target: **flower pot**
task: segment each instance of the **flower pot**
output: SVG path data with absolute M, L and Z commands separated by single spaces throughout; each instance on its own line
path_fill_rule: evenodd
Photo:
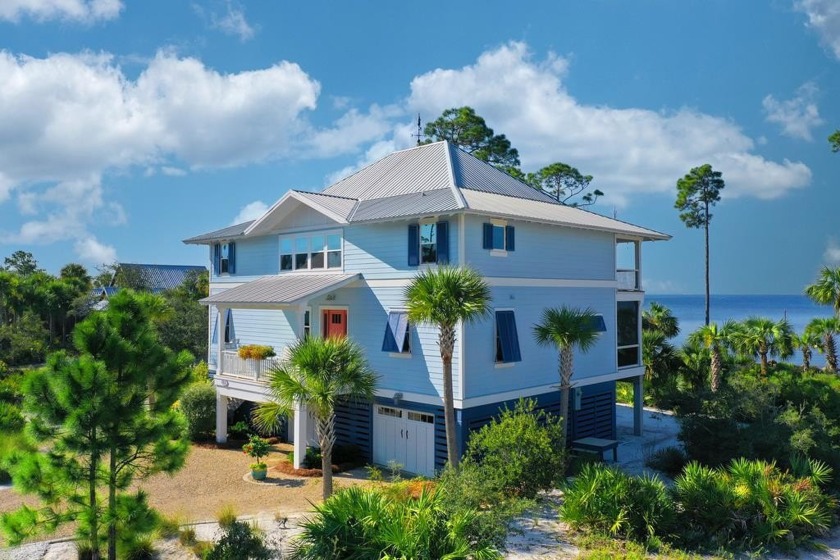
M 263 480 L 266 478 L 267 474 L 267 469 L 256 470 L 252 469 L 251 472 L 252 478 L 255 480 Z

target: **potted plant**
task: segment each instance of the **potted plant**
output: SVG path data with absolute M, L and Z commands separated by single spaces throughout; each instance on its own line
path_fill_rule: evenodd
M 267 472 L 267 464 L 261 460 L 264 457 L 269 453 L 270 447 L 268 441 L 256 435 L 251 435 L 248 443 L 244 444 L 242 448 L 244 453 L 256 461 L 250 465 L 252 478 L 256 480 L 265 480 Z
M 276 354 L 273 347 L 266 345 L 249 344 L 247 345 L 243 345 L 238 348 L 238 354 L 241 359 L 250 359 L 261 360 L 276 356 Z

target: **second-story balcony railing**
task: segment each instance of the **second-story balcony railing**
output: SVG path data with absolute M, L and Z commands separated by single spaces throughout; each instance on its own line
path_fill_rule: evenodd
M 641 289 L 638 271 L 634 269 L 618 269 L 616 272 L 616 278 L 619 290 L 634 291 L 642 290 Z
M 244 359 L 239 356 L 237 351 L 224 350 L 222 353 L 222 363 L 219 369 L 222 375 L 241 377 L 263 382 L 268 382 L 271 369 L 279 365 L 283 360 L 278 356 L 260 360 L 254 359 Z

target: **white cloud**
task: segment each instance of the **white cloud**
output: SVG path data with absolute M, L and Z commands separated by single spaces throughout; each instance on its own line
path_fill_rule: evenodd
M 815 30 L 825 46 L 831 50 L 836 58 L 840 60 L 840 4 L 835 0 L 798 0 L 793 3 L 797 10 L 804 13 L 808 19 L 807 26 Z
M 268 209 L 268 205 L 261 201 L 254 201 L 244 206 L 230 224 L 233 225 L 257 219 L 263 215 Z
M 807 82 L 798 88 L 794 97 L 788 100 L 780 101 L 771 95 L 767 95 L 762 102 L 766 115 L 766 121 L 781 125 L 783 134 L 791 137 L 809 141 L 813 141 L 812 129 L 825 123 L 820 117 L 818 108 L 815 99 L 819 92 L 815 84 L 811 82 Z
M 160 168 L 163 175 L 170 176 L 178 177 L 187 175 L 187 171 L 183 169 L 175 167 L 169 166 L 164 166 Z
M 606 192 L 606 204 L 625 204 L 633 194 L 643 192 L 672 192 L 676 181 L 693 167 L 707 162 L 723 173 L 727 185 L 725 197 L 750 196 L 765 199 L 777 198 L 791 190 L 808 186 L 812 173 L 804 163 L 785 160 L 776 163 L 752 152 L 756 144 L 732 121 L 706 114 L 690 108 L 668 111 L 588 105 L 577 100 L 566 89 L 562 80 L 570 70 L 567 60 L 551 53 L 544 61 L 534 61 L 525 43 L 513 42 L 482 54 L 476 63 L 459 69 L 438 69 L 416 77 L 412 82 L 408 106 L 411 111 L 435 117 L 448 107 L 471 105 L 498 132 L 503 132 L 518 149 L 525 169 L 532 170 L 556 161 L 564 161 L 595 177 L 593 185 Z
M 117 256 L 116 249 L 111 246 L 103 244 L 91 235 L 78 240 L 73 246 L 78 256 L 85 261 L 95 264 L 109 264 L 117 261 Z
M 840 266 L 840 245 L 836 237 L 830 237 L 827 241 L 823 256 L 824 263 L 830 267 L 835 267 Z
M 245 17 L 244 9 L 239 4 L 235 5 L 229 0 L 225 6 L 226 10 L 223 15 L 211 14 L 212 22 L 213 27 L 218 29 L 227 34 L 238 37 L 243 42 L 250 40 L 255 36 L 257 30 L 254 26 L 250 25 Z
M 91 23 L 101 20 L 110 20 L 118 17 L 123 7 L 121 0 L 1 0 L 0 5 L 0 20 L 17 22 L 26 17 L 39 21 L 54 20 L 66 20 L 84 23 Z

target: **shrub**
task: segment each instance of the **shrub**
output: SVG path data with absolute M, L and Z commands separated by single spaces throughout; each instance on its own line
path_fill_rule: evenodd
M 159 536 L 164 539 L 179 536 L 181 523 L 181 518 L 166 516 L 161 516 L 158 525 L 157 531 Z
M 245 438 L 249 435 L 250 431 L 250 427 L 248 423 L 244 421 L 238 421 L 228 427 L 228 434 L 229 438 L 236 439 L 240 439 Z
M 191 368 L 191 378 L 194 383 L 210 383 L 209 369 L 206 362 L 202 360 L 196 364 Z
M 639 541 L 644 541 L 667 532 L 675 517 L 675 508 L 666 488 L 659 478 L 646 476 L 634 477 L 626 474 L 616 467 L 599 464 L 586 465 L 566 492 L 563 504 L 560 509 L 560 517 L 576 529 L 583 529 L 606 535 L 627 537 Z
M 250 344 L 241 346 L 238 349 L 238 354 L 241 359 L 251 359 L 260 360 L 276 356 L 273 346 Z
M 466 531 L 477 512 L 469 510 L 453 511 L 443 506 L 440 492 L 423 490 L 418 498 L 390 499 L 376 488 L 352 487 L 338 492 L 326 501 L 316 506 L 316 516 L 304 523 L 294 557 L 303 560 L 374 558 L 410 558 L 414 560 L 429 560 L 441 558 L 462 559 L 473 558 L 477 560 L 500 558 L 499 554 L 492 545 L 471 540 Z
M 216 390 L 211 384 L 201 382 L 189 385 L 180 399 L 180 408 L 187 421 L 189 437 L 193 439 L 212 436 L 215 429 L 216 407 Z
M 267 440 L 255 435 L 252 435 L 247 443 L 242 446 L 243 453 L 256 460 L 249 466 L 253 470 L 265 470 L 267 466 L 262 460 L 270 451 L 270 445 Z
M 196 533 L 195 528 L 189 527 L 178 532 L 178 539 L 180 543 L 185 546 L 191 546 L 195 545 L 197 541 L 196 537 Z
M 681 475 L 676 478 L 673 491 L 674 498 L 680 503 L 681 514 L 680 518 L 681 528 L 679 541 L 689 546 L 704 546 L 711 548 L 726 546 L 731 539 L 731 518 L 734 506 L 734 497 L 728 481 L 715 470 L 692 461 L 686 466 Z
M 688 458 L 685 452 L 677 447 L 672 446 L 660 449 L 653 453 L 645 462 L 646 466 L 660 471 L 672 478 L 680 474 L 685 466 L 688 462 Z
M 742 433 L 742 429 L 736 421 L 729 417 L 718 418 L 702 415 L 693 415 L 680 419 L 681 426 L 678 438 L 682 443 L 689 458 L 710 466 L 719 466 L 727 463 L 736 457 L 743 455 L 743 446 L 745 439 Z
M 220 527 L 224 529 L 229 527 L 237 521 L 237 516 L 234 507 L 230 504 L 226 504 L 221 508 L 217 514 L 217 521 Z
M 24 427 L 25 421 L 20 409 L 18 406 L 7 402 L 0 401 L 0 432 L 5 433 L 20 432 Z
M 119 557 L 128 560 L 152 560 L 158 558 L 157 553 L 154 547 L 154 542 L 152 538 L 148 537 L 144 537 L 133 542 L 124 549 Z
M 541 490 L 552 488 L 561 478 L 565 470 L 565 453 L 560 451 L 563 427 L 561 419 L 542 410 L 536 410 L 536 401 L 523 399 L 518 402 L 513 410 L 505 408 L 498 417 L 471 435 L 463 462 L 480 464 L 486 485 L 527 498 L 532 498 Z
M 226 527 L 220 540 L 209 552 L 206 556 L 206 560 L 269 560 L 272 556 L 272 552 L 266 545 L 262 536 L 257 530 L 246 523 L 239 521 L 234 521 Z

